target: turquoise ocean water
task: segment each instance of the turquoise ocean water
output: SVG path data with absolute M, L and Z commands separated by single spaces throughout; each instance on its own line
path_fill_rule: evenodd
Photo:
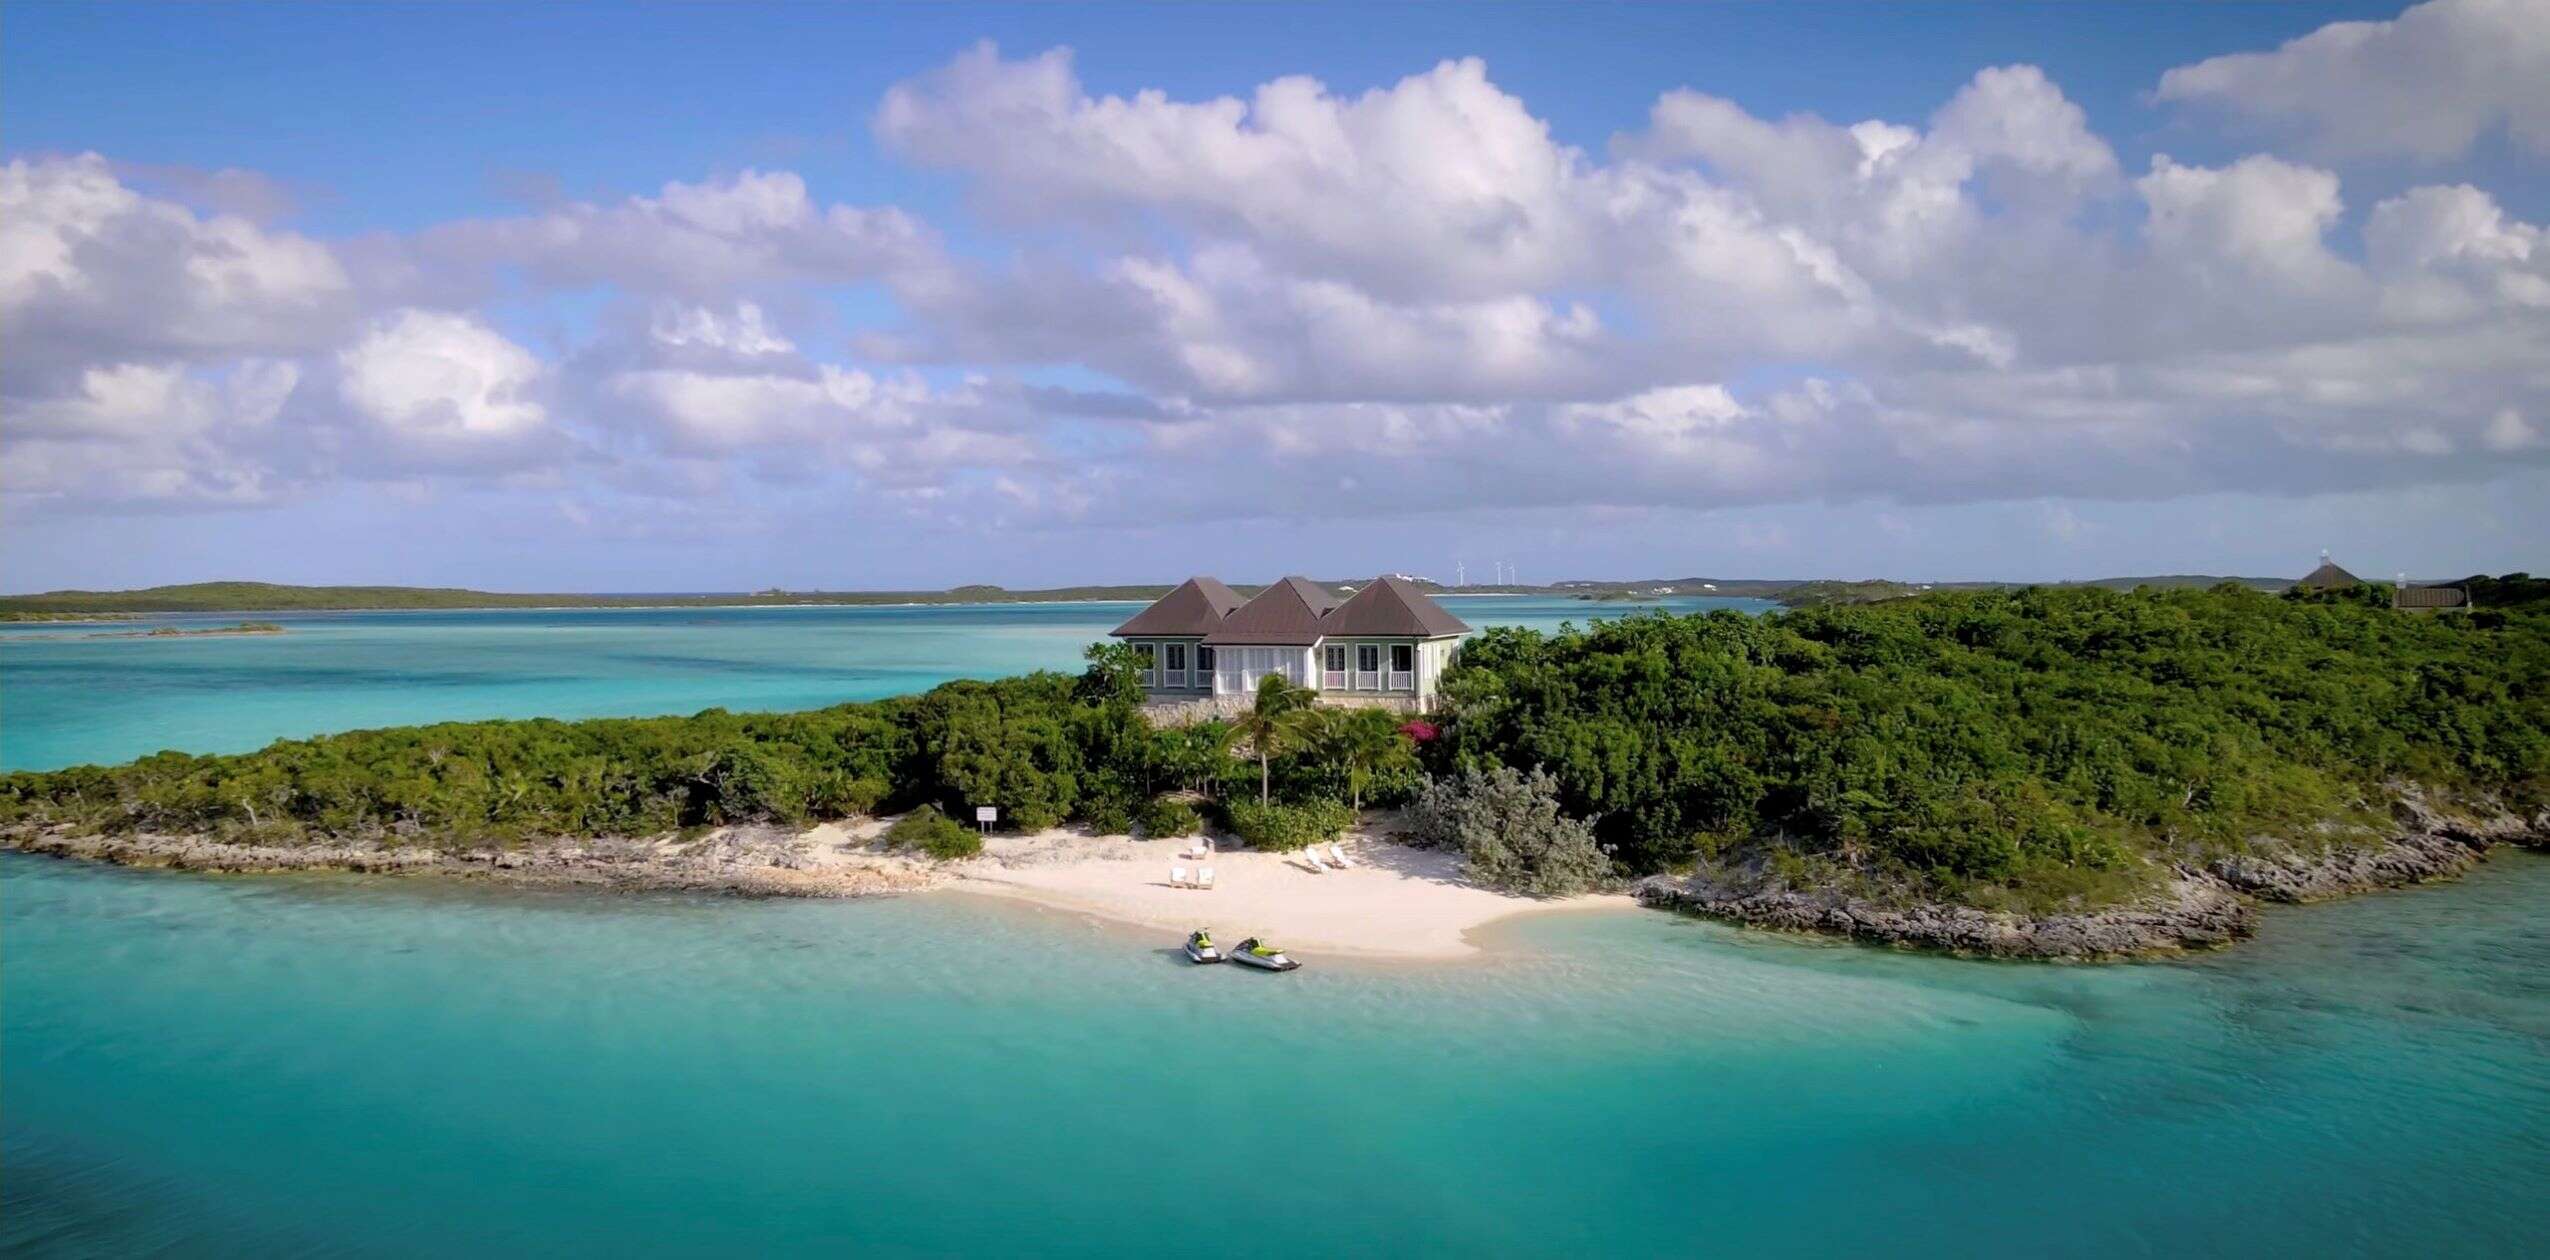
M 1641 911 L 1531 917 L 1500 926 L 1485 959 L 1437 966 L 1322 959 L 1287 977 L 1187 966 L 1150 934 L 957 894 L 825 904 L 539 892 L 360 877 L 224 878 L 116 869 L 4 854 L 0 870 L 0 1253 L 38 1255 L 1070 1254 L 1075 1255 L 2518 1255 L 2550 1232 L 2550 858 L 2505 853 L 2457 884 L 2270 913 L 2259 941 L 2192 961 L 2117 967 L 1996 966 L 1795 940 Z M 46 640 L 0 645 L 0 724 L 11 766 L 255 745 L 278 735 L 422 718 L 807 705 L 1073 659 L 1117 608 L 412 615 L 296 619 L 282 638 L 153 642 Z M 1563 600 L 1501 619 L 1583 617 Z
M 287 627 L 283 635 L 157 639 L 82 637 L 94 631 L 235 625 L 244 615 L 173 616 L 108 626 L 0 625 L 0 770 L 118 762 L 164 749 L 192 752 L 245 752 L 278 738 L 428 721 L 540 716 L 568 718 L 689 713 L 717 705 L 738 711 L 800 709 L 919 691 L 956 677 L 1000 677 L 1039 668 L 1078 670 L 1082 650 L 1140 608 L 1134 602 L 1027 605 L 254 614 Z M 1447 604 L 1473 626 L 1512 624 L 1545 628 L 1619 614 L 1622 606 L 1559 598 L 1464 597 Z M 1757 600 L 1670 598 L 1653 605 L 1680 612 L 1720 607 L 1756 612 L 1772 606 Z
M 1060 914 L 942 894 L 845 904 L 533 893 L 369 878 L 208 878 L 0 855 L 7 905 L 0 1248 L 21 1255 L 957 1254 L 1182 1255 L 2521 1255 L 2550 1233 L 2550 929 L 2550 858 L 2502 856 L 2466 883 L 2272 914 L 2260 941 L 2188 963 L 2098 968 L 1976 964 L 1791 940 L 1635 910 L 1514 920 L 1486 962 L 1400 966 L 1321 959 L 1287 977 L 1185 965 L 1161 939 Z

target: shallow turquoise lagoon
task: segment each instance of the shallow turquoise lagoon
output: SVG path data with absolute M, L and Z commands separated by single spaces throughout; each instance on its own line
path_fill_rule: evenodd
M 1147 935 L 957 894 L 834 904 L 534 893 L 360 877 L 219 879 L 7 856 L 0 1249 L 16 1254 L 1724 1255 L 2519 1255 L 2549 1236 L 2550 859 L 2503 855 L 2466 883 L 2273 914 L 2261 941 L 2189 963 L 2100 968 L 1983 965 L 1791 940 L 1639 911 L 1517 920 L 1487 962 L 1419 967 L 1322 960 L 1288 977 L 1188 966 Z
M 741 711 L 803 709 L 919 691 L 953 678 L 1006 676 L 1040 668 L 1078 670 L 1081 651 L 1141 607 L 1133 602 L 1027 605 L 255 614 L 288 627 L 283 635 L 158 639 L 80 637 L 95 631 L 236 624 L 243 614 L 167 617 L 114 626 L 0 625 L 0 770 L 118 762 L 166 749 L 194 752 L 245 752 L 278 738 L 439 720 L 656 715 L 720 707 Z M 1619 615 L 1624 606 L 1554 598 L 1465 597 L 1446 604 L 1474 626 L 1512 624 L 1542 627 Z M 1760 612 L 1765 601 L 1682 598 L 1656 604 L 1678 612 L 1721 607 Z

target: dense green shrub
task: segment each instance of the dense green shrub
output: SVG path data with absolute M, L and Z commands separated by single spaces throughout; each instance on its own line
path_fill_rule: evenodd
M 1111 792 L 1084 800 L 1078 817 L 1090 831 L 1108 835 L 1127 834 L 1133 830 L 1135 819 L 1135 805 L 1120 794 Z
M 1336 838 L 1355 821 L 1353 812 L 1341 803 L 1330 801 L 1261 804 L 1244 798 L 1226 804 L 1231 833 L 1253 848 L 1278 852 L 1296 851 L 1313 843 Z
M 898 850 L 918 850 L 934 858 L 949 860 L 973 856 L 981 852 L 982 842 L 978 832 L 946 816 L 933 806 L 922 805 L 899 819 L 886 830 L 882 838 L 888 848 Z
M 1443 684 L 1448 718 L 1425 754 L 1437 775 L 1466 766 L 1547 767 L 1569 815 L 1594 818 L 1598 838 L 1633 872 L 1775 849 L 1956 899 L 2121 896 L 2142 875 L 2242 845 L 2253 835 L 2300 835 L 2325 822 L 2382 822 L 2388 782 L 2407 780 L 2538 803 L 2550 785 L 2550 605 L 2523 603 L 2511 587 L 2503 620 L 2405 614 L 2363 599 L 2285 599 L 2226 584 L 2213 589 L 2119 592 L 2084 587 L 1941 593 L 1865 606 L 1813 608 L 1775 615 L 1634 616 L 1557 634 L 1494 628 L 1472 639 Z
M 1000 807 L 1006 824 L 1037 829 L 1058 822 L 1079 806 L 1083 782 L 1124 783 L 1127 805 L 1150 794 L 1154 733 L 1125 705 L 1085 700 L 1071 677 L 1039 674 L 991 682 L 954 682 L 924 695 L 798 713 L 742 715 L 714 709 L 685 717 L 444 723 L 281 741 L 252 753 L 205 756 L 163 753 L 121 766 L 0 774 L 0 824 L 54 824 L 86 829 L 244 835 L 274 843 L 323 838 L 469 847 L 554 836 L 641 835 L 742 822 L 799 823 L 930 803 L 962 818 L 978 803 Z
M 1554 777 L 1537 768 L 1527 775 L 1504 765 L 1485 770 L 1472 766 L 1431 781 L 1419 790 L 1409 809 L 1412 841 L 1422 847 L 1453 849 L 1465 855 L 1471 876 L 1487 886 L 1539 896 L 1560 896 L 1586 891 L 1602 883 L 1611 873 L 1611 863 L 1596 844 L 1592 824 L 1562 813 Z
M 1154 797 L 1143 803 L 1135 820 L 1142 836 L 1151 839 L 1180 837 L 1195 834 L 1201 828 L 1201 818 L 1193 806 L 1181 799 L 1164 795 Z

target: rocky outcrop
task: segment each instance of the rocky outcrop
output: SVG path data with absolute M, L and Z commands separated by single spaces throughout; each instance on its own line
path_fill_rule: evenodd
M 2253 934 L 2255 919 L 2253 907 L 2221 883 L 2201 878 L 2178 879 L 2160 896 L 2137 906 L 2033 917 L 1934 903 L 1896 906 L 1821 890 L 1802 889 L 1722 875 L 1655 877 L 1640 882 L 1634 890 L 1642 903 L 1772 929 L 1822 933 L 1874 943 L 1988 957 L 2081 960 L 2103 960 L 2220 946 Z
M 24 851 L 135 866 L 222 873 L 337 872 L 472 877 L 520 883 L 725 893 L 745 896 L 842 897 L 913 891 L 943 883 L 949 876 L 935 864 L 868 852 L 774 828 L 734 827 L 689 842 L 599 839 L 500 849 L 441 850 L 417 846 L 352 844 L 268 845 L 234 843 L 201 836 L 141 834 L 74 834 L 68 831 L 23 829 L 6 835 L 6 844 Z
M 2032 916 L 1931 903 L 1900 906 L 1813 888 L 1796 888 L 1756 871 L 1709 871 L 1687 877 L 1655 876 L 1633 889 L 1643 903 L 1765 928 L 1822 933 L 1876 943 L 1989 957 L 2106 960 L 2221 946 L 2253 934 L 2256 901 L 2301 903 L 2461 875 L 2498 843 L 2550 847 L 2550 808 L 2524 816 L 2486 798 L 2445 802 L 2414 786 L 2393 785 L 2395 832 L 2384 837 L 2320 838 L 2308 844 L 2253 840 L 2248 851 L 2179 872 L 2161 893 L 2142 903 L 2110 909 Z
M 2393 807 L 2396 830 L 2392 835 L 2303 845 L 2256 840 L 2247 852 L 2218 859 L 2205 868 L 2210 876 L 2249 896 L 2275 902 L 2304 903 L 2380 889 L 2401 887 L 2461 875 L 2500 842 L 2536 846 L 2550 843 L 2550 810 L 2527 818 L 2488 800 L 2442 803 L 2418 788 L 2399 788 Z

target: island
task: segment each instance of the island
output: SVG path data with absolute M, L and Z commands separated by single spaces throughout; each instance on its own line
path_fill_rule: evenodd
M 286 627 L 278 623 L 258 621 L 244 621 L 228 625 L 201 627 L 160 626 L 146 630 L 96 631 L 81 633 L 46 633 L 16 634 L 0 637 L 0 642 L 17 642 L 68 639 L 138 639 L 161 640 L 176 638 L 194 638 L 275 635 L 287 633 Z M 59 623 L 81 624 L 112 623 L 139 619 L 135 618 L 62 618 Z
M 950 683 L 921 694 L 797 713 L 443 723 L 291 740 L 239 755 L 158 754 L 126 765 L 0 775 L 0 837 L 22 850 L 198 870 L 350 869 L 793 895 L 850 895 L 956 885 L 1146 924 L 1192 913 L 1172 873 L 1216 864 L 1219 886 L 1319 926 L 1309 939 L 1377 952 L 1452 953 L 1467 930 L 1511 912 L 1636 901 L 1752 925 L 1981 956 L 2099 960 L 2226 945 L 2254 933 L 2260 901 L 2304 901 L 2453 876 L 2499 847 L 2550 844 L 2550 580 L 2466 578 L 2474 608 L 2439 615 L 2397 605 L 2387 587 L 1943 590 L 1752 616 L 1725 611 L 1633 617 L 1550 633 L 1497 627 L 1469 638 L 1427 713 L 1323 704 L 1276 681 L 1242 708 L 1204 717 L 1148 707 L 1130 648 L 1093 645 L 1085 671 Z M 984 804 L 1000 811 L 988 838 L 969 825 Z

